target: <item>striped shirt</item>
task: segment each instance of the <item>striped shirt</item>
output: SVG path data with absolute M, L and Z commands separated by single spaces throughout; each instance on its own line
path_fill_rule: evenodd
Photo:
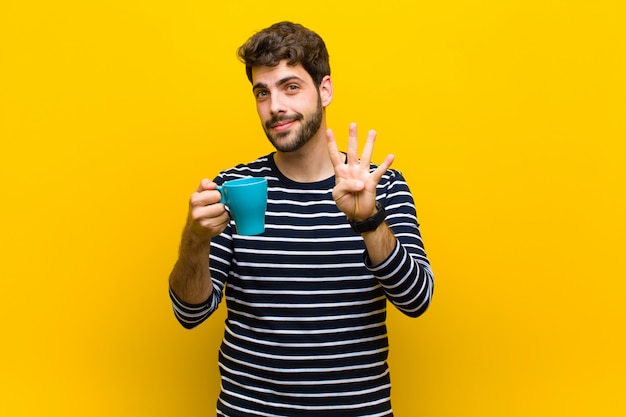
M 218 183 L 248 176 L 268 178 L 268 198 L 265 233 L 255 236 L 239 236 L 233 222 L 211 242 L 210 263 L 213 292 L 206 304 L 194 305 L 183 302 L 170 290 L 175 316 L 185 328 L 193 328 L 205 320 L 225 297 L 228 311 L 223 340 L 219 353 L 219 365 L 222 383 L 216 412 L 220 416 L 376 417 L 393 415 L 390 402 L 390 377 L 387 363 L 388 343 L 385 321 L 387 300 L 408 316 L 417 317 L 427 309 L 433 293 L 433 275 L 422 243 L 412 196 L 401 173 L 390 169 L 383 176 L 377 187 L 377 199 L 387 210 L 386 222 L 396 236 L 396 245 L 388 259 L 378 266 L 370 264 L 362 237 L 354 232 L 332 198 L 335 177 L 313 183 L 296 183 L 279 172 L 271 154 L 245 165 L 240 165 L 223 172 L 214 181 Z

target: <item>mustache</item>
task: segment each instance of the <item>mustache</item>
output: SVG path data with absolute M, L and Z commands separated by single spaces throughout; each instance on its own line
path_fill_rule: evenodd
M 303 115 L 298 113 L 297 113 L 293 115 L 281 115 L 275 116 L 265 122 L 265 125 L 267 129 L 269 129 L 273 126 L 279 123 L 287 121 L 288 122 L 295 121 L 299 121 L 303 119 Z

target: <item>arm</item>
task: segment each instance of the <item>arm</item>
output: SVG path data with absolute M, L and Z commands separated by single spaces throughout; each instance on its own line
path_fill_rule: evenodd
M 195 318 L 202 317 L 206 318 L 210 312 L 203 311 L 202 306 L 210 306 L 214 304 L 210 301 L 213 294 L 213 285 L 210 274 L 209 267 L 210 244 L 211 238 L 221 233 L 229 223 L 229 217 L 223 205 L 219 203 L 220 195 L 216 188 L 216 184 L 204 178 L 196 191 L 190 198 L 188 219 L 182 235 L 178 259 L 169 277 L 170 292 L 175 312 L 177 317 L 185 327 L 192 327 L 200 323 Z
M 378 278 L 386 293 L 388 299 L 405 314 L 414 317 L 421 315 L 429 305 L 432 296 L 434 281 L 428 260 L 424 251 L 411 194 L 403 178 L 392 178 L 388 170 L 393 160 L 393 155 L 387 156 L 382 164 L 370 171 L 370 163 L 376 132 L 370 130 L 360 160 L 357 153 L 357 133 L 355 124 L 351 124 L 348 145 L 347 164 L 339 152 L 332 131 L 327 131 L 329 154 L 335 168 L 336 185 L 333 191 L 333 197 L 338 207 L 351 220 L 362 221 L 374 215 L 377 192 L 377 187 L 383 178 L 386 183 L 387 198 L 384 202 L 387 210 L 387 220 L 374 230 L 362 234 L 366 248 L 366 267 Z
M 426 311 L 431 301 L 434 288 L 434 281 L 432 271 L 423 245 L 412 195 L 401 173 L 397 171 L 389 170 L 380 183 L 379 188 L 384 196 L 380 201 L 384 202 L 387 213 L 386 221 L 381 225 L 388 229 L 395 237 L 395 245 L 389 257 L 381 262 L 376 264 L 366 251 L 365 264 L 372 274 L 377 277 L 390 301 L 401 311 L 408 316 L 417 317 Z

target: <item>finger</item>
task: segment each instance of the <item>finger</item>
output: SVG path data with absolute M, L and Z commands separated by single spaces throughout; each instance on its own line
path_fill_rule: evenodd
M 369 169 L 369 164 L 370 166 L 371 159 L 373 152 L 374 144 L 376 137 L 376 130 L 369 130 L 368 134 L 364 148 L 362 152 L 361 160 L 361 164 L 366 168 L 364 169 Z
M 349 132 L 347 154 L 347 161 L 349 165 L 356 165 L 359 163 L 358 156 L 358 144 L 357 127 L 356 123 L 350 123 L 349 128 Z
M 395 155 L 393 154 L 389 154 L 380 166 L 381 167 L 386 171 L 388 169 L 389 169 L 395 159 Z
M 225 217 L 229 217 L 226 211 L 224 205 L 212 204 L 211 205 L 201 206 L 193 208 L 190 214 L 193 219 L 205 225 L 212 223 L 219 223 L 223 221 Z
M 334 167 L 343 164 L 344 160 L 343 156 L 339 152 L 335 137 L 331 129 L 327 129 L 326 133 L 328 149 L 329 156 Z
M 190 199 L 190 205 L 193 207 L 199 207 L 211 205 L 217 203 L 221 200 L 221 194 L 216 190 L 206 190 L 202 191 L 193 193 Z
M 228 224 L 230 220 L 230 218 L 223 205 L 220 207 L 216 207 L 219 205 L 213 205 L 209 206 L 196 208 L 190 213 L 189 220 L 191 226 L 197 230 L 210 231 L 211 236 L 221 233 Z
M 389 169 L 395 158 L 394 154 L 389 154 L 381 164 L 379 164 L 376 170 L 372 172 L 374 179 L 378 182 L 384 173 Z

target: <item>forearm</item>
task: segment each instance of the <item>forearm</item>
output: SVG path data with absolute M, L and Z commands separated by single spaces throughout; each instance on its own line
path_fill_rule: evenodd
M 373 265 L 377 265 L 383 262 L 390 256 L 396 245 L 396 237 L 386 223 L 384 222 L 374 230 L 370 232 L 366 232 L 361 235 L 363 237 L 369 259 Z
M 209 269 L 209 261 L 210 243 L 197 240 L 186 227 L 181 242 L 178 259 L 174 266 L 169 278 L 170 287 L 175 294 L 183 301 L 190 304 L 199 304 L 207 301 L 211 295 L 212 291 L 212 284 Z
M 433 274 L 427 259 L 411 253 L 397 240 L 396 245 L 388 258 L 381 263 L 374 263 L 368 253 L 365 261 L 368 268 L 379 280 L 388 298 L 400 311 L 409 316 L 416 317 L 424 313 L 430 304 L 432 297 L 434 286 Z
M 387 221 L 380 224 L 375 230 L 362 234 L 367 249 L 365 262 L 370 271 L 378 278 L 388 298 L 396 307 L 409 316 L 416 317 L 422 314 L 429 306 L 432 296 L 434 283 L 431 268 L 423 248 L 416 217 L 410 211 L 404 211 L 393 208 Z M 404 206 L 405 209 L 413 206 Z

